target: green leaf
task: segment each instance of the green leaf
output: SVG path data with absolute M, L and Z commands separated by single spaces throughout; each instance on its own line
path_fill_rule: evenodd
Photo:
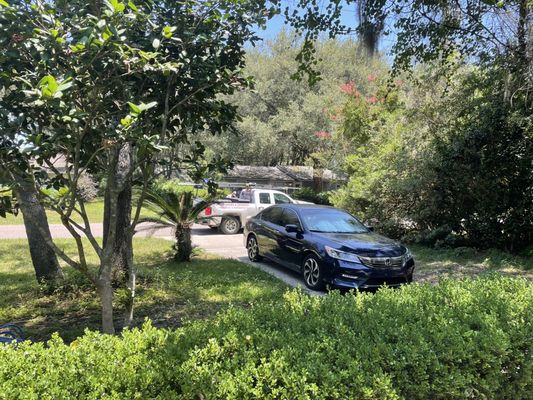
M 6 7 L 10 7 L 10 5 L 4 0 L 0 0 L 0 5 Z
M 140 107 L 130 102 L 126 103 L 128 104 L 130 108 L 132 113 L 136 115 L 140 114 L 142 111 Z
M 169 39 L 171 38 L 173 33 L 176 29 L 176 27 L 165 26 L 163 29 L 162 33 L 165 38 Z
M 132 117 L 128 115 L 120 120 L 121 125 L 125 127 L 129 126 L 132 122 Z
M 123 12 L 125 9 L 125 5 L 122 3 L 118 2 L 118 0 L 111 0 L 108 2 L 107 0 L 105 3 L 108 8 L 115 13 Z
M 41 79 L 38 84 L 38 86 L 41 90 L 41 95 L 44 97 L 52 97 L 57 91 L 59 86 L 55 78 L 51 75 L 47 75 Z
M 70 88 L 73 84 L 72 80 L 71 78 L 67 78 L 58 86 L 58 90 L 60 91 L 64 91 Z
M 106 23 L 107 22 L 103 19 L 99 20 L 97 24 L 96 24 L 99 29 L 103 29 L 105 27 Z
M 147 104 L 143 103 L 140 104 L 139 107 L 141 111 L 145 111 L 156 106 L 158 103 L 154 101 Z
M 141 50 L 138 53 L 140 57 L 147 61 L 154 57 L 154 53 L 149 52 L 145 52 Z
M 160 40 L 156 38 L 155 38 L 152 43 L 152 45 L 155 49 L 159 48 L 160 44 Z
M 138 12 L 138 8 L 136 6 L 132 1 L 128 1 L 128 5 L 134 12 Z

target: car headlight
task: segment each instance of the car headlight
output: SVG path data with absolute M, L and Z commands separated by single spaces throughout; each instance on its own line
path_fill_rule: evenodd
M 354 262 L 360 262 L 360 261 L 357 255 L 352 253 L 345 252 L 332 248 L 328 246 L 325 246 L 326 253 L 331 257 L 337 259 L 345 261 Z
M 409 249 L 406 246 L 406 252 L 403 256 L 403 260 L 404 264 L 408 262 L 412 257 L 412 255 Z

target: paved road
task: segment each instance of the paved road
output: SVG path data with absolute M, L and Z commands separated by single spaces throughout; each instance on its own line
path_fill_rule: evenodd
M 253 263 L 249 261 L 243 242 L 242 234 L 232 235 L 225 235 L 201 225 L 194 225 L 192 231 L 192 238 L 193 244 L 202 248 L 208 253 L 217 255 L 228 258 L 232 258 L 249 264 L 277 277 L 277 278 L 294 287 L 300 287 L 308 293 L 321 295 L 323 293 L 311 291 L 306 288 L 298 274 L 270 262 Z M 172 239 L 172 233 L 170 228 L 156 229 L 150 224 L 140 224 L 137 229 L 136 237 L 141 237 L 152 236 Z M 11 239 L 26 238 L 26 233 L 23 225 L 0 225 L 0 239 Z M 71 236 L 64 226 L 59 224 L 51 224 L 50 228 L 53 238 L 70 238 Z M 102 237 L 103 227 L 101 223 L 91 224 L 91 230 L 96 237 Z
M 26 238 L 26 234 L 24 225 L 0 225 L 0 239 L 11 239 Z M 154 231 L 150 224 L 139 224 L 137 236 L 149 236 L 152 234 L 159 237 L 172 236 L 170 228 L 161 229 Z M 72 236 L 64 226 L 60 224 L 50 224 L 50 230 L 53 238 L 71 238 Z M 95 237 L 103 237 L 103 223 L 93 223 L 91 226 L 91 231 Z

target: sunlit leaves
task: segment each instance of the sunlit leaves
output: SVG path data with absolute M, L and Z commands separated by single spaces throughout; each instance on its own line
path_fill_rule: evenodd
M 58 83 L 54 77 L 50 75 L 47 75 L 41 79 L 38 84 L 38 88 L 42 91 L 41 92 L 42 97 L 47 98 L 53 97 L 57 92 L 59 87 Z
M 139 11 L 136 5 L 130 0 L 129 2 L 128 0 L 128 5 L 134 12 L 138 12 Z
M 125 9 L 125 5 L 117 0 L 108 0 L 110 1 L 105 1 L 106 6 L 112 11 L 115 13 L 119 13 L 124 11 Z
M 170 39 L 172 36 L 174 31 L 176 31 L 177 27 L 173 26 L 165 26 L 163 29 L 162 33 L 165 38 Z

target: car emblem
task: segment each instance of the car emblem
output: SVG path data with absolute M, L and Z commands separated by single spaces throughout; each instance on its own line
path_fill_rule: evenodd
M 391 260 L 390 258 L 386 258 L 385 261 L 385 265 L 387 266 L 391 266 Z

